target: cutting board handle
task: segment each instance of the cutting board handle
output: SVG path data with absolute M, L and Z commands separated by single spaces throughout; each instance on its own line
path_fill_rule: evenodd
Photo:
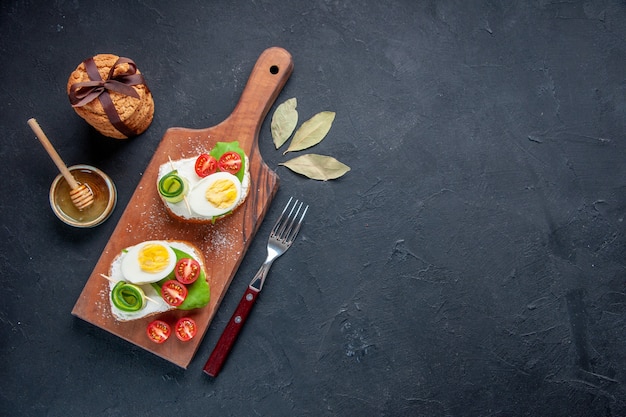
M 293 62 L 291 54 L 283 48 L 277 47 L 272 47 L 265 50 L 258 59 L 253 69 L 239 101 L 232 113 L 224 122 L 250 126 L 255 132 L 254 137 L 256 138 L 266 115 L 293 71 Z M 242 143 L 243 148 L 247 145 L 251 147 L 257 143 Z M 243 149 L 248 152 L 252 149 Z

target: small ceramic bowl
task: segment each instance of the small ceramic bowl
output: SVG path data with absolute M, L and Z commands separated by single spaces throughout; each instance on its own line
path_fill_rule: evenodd
M 74 205 L 70 197 L 70 187 L 63 175 L 59 174 L 52 183 L 50 190 L 49 198 L 51 207 L 56 216 L 65 223 L 71 226 L 81 228 L 87 228 L 94 227 L 102 223 L 110 216 L 114 209 L 117 201 L 117 192 L 115 186 L 110 177 L 103 172 L 96 168 L 88 165 L 76 165 L 68 168 L 78 183 L 86 185 L 92 192 L 94 196 L 94 203 L 90 206 L 83 210 L 78 210 Z

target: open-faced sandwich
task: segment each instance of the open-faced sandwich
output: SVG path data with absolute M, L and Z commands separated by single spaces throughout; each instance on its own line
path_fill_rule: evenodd
M 140 243 L 125 249 L 112 261 L 108 278 L 109 280 L 111 308 L 114 317 L 120 321 L 130 321 L 175 309 L 192 310 L 206 306 L 210 299 L 210 290 L 206 275 L 204 259 L 200 250 L 190 243 L 182 241 L 165 241 L 155 240 Z
M 170 161 L 160 166 L 156 185 L 160 196 L 170 216 L 178 220 L 195 223 L 211 223 L 230 214 L 244 202 L 250 187 L 249 161 L 243 150 L 239 146 L 239 142 L 218 142 L 212 150 L 194 157 Z

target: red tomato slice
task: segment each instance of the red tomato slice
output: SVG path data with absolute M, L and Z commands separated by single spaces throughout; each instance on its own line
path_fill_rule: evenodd
M 178 339 L 184 342 L 192 339 L 196 335 L 197 331 L 197 327 L 195 322 L 193 319 L 184 317 L 184 318 L 179 319 L 175 326 L 175 333 Z
M 216 172 L 218 166 L 217 161 L 213 156 L 202 153 L 197 159 L 195 165 L 195 171 L 198 176 L 203 178 L 215 172 Z
M 173 306 L 177 307 L 183 303 L 187 295 L 187 288 L 182 284 L 176 280 L 169 280 L 162 285 L 161 291 L 161 295 L 165 302 Z
M 192 283 L 196 281 L 200 274 L 201 268 L 199 263 L 195 259 L 189 258 L 181 258 L 177 263 L 174 269 L 176 279 L 180 282 L 187 285 Z
M 220 171 L 228 172 L 234 175 L 240 170 L 242 163 L 241 156 L 236 152 L 232 151 L 228 151 L 223 154 L 219 159 L 218 164 Z
M 148 325 L 147 330 L 147 334 L 151 341 L 160 344 L 166 341 L 169 337 L 171 333 L 171 329 L 168 324 L 160 320 L 155 320 Z

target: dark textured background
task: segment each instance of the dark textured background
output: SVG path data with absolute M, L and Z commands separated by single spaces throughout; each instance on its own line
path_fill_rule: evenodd
M 127 415 L 296 416 L 626 416 L 626 1 L 337 1 L 8 1 L 0 4 L 0 71 L 1 191 L 0 415 L 15 416 L 118 416 Z M 214 381 L 200 371 L 247 284 L 264 258 L 269 222 L 263 224 L 192 363 L 186 371 L 72 316 L 70 311 L 165 130 L 173 126 L 204 128 L 222 121 L 234 108 L 256 59 L 265 48 L 277 45 L 293 54 L 294 72 L 275 104 L 296 96 L 301 122 L 323 109 L 338 112 L 329 136 L 313 151 L 334 156 L 353 168 L 341 180 L 325 183 L 304 179 L 277 165 L 287 158 L 273 148 L 268 120 L 263 126 L 259 144 L 265 161 L 281 176 L 281 187 L 267 218 L 274 219 L 290 194 L 313 205 L 296 246 L 276 263 L 250 319 L 221 374 Z M 149 131 L 134 139 L 120 142 L 97 135 L 70 107 L 64 88 L 69 74 L 82 60 L 100 52 L 134 58 L 155 96 L 156 114 Z M 67 164 L 87 163 L 105 170 L 118 185 L 119 204 L 111 219 L 93 230 L 76 230 L 55 219 L 47 202 L 48 187 L 58 172 L 25 123 L 36 116 Z

